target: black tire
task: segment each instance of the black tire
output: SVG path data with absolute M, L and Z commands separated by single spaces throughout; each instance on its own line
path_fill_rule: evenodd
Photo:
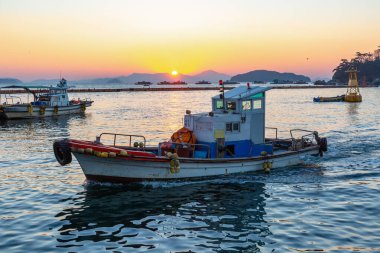
M 63 166 L 68 164 L 72 162 L 72 157 L 69 145 L 68 144 L 65 140 L 60 140 L 62 141 L 55 141 L 53 145 L 53 146 L 55 157 L 59 164 Z
M 327 145 L 328 147 L 327 143 L 327 139 L 325 138 L 321 138 L 320 141 L 320 147 L 323 152 L 326 152 L 327 150 Z

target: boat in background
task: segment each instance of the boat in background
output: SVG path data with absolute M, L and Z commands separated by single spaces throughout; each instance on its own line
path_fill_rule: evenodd
M 147 81 L 138 81 L 140 82 L 136 82 L 135 85 L 140 85 L 147 86 L 152 85 L 152 83 Z
M 171 82 L 165 81 L 163 81 L 156 84 L 158 85 L 187 85 L 187 83 L 183 81 L 178 80 L 178 81 Z
M 195 83 L 196 84 L 211 84 L 211 82 L 204 80 L 202 80 Z
M 226 80 L 222 83 L 225 85 L 240 84 L 240 82 L 228 80 Z
M 268 172 L 272 168 L 284 167 L 299 164 L 306 155 L 322 156 L 327 149 L 327 140 L 319 136 L 318 132 L 299 129 L 290 130 L 290 136 L 286 138 L 279 138 L 277 128 L 265 128 L 265 104 L 267 87 L 251 87 L 249 85 L 237 87 L 225 93 L 222 85 L 222 94 L 212 97 L 212 112 L 192 114 L 190 110 L 186 111 L 184 118 L 184 126 L 170 137 L 170 140 L 159 143 L 155 146 L 146 146 L 146 138 L 140 135 L 109 133 L 103 133 L 96 137 L 95 141 L 68 139 L 56 140 L 53 145 L 54 154 L 58 162 L 62 165 L 69 164 L 72 160 L 72 153 L 78 161 L 87 179 L 91 180 L 124 183 L 157 180 L 192 180 L 262 170 Z M 270 138 L 265 136 L 265 130 L 272 131 L 275 135 Z M 107 139 L 112 143 L 106 144 Z
M 315 97 L 313 98 L 313 102 L 343 102 L 345 99 L 345 95 L 337 95 L 339 96 L 331 97 Z
M 2 96 L 0 94 L 0 118 L 11 119 L 32 118 L 36 118 L 54 116 L 84 112 L 87 107 L 91 106 L 93 102 L 89 98 L 85 99 L 70 100 L 67 91 L 68 88 L 66 80 L 62 78 L 56 87 L 40 86 L 10 86 L 2 87 L 2 89 L 12 89 L 13 94 L 14 89 L 24 89 L 28 94 L 26 103 L 22 101 L 21 97 L 15 96 L 9 93 Z M 30 95 L 34 95 L 32 101 L 30 102 Z
M 349 75 L 349 79 L 346 94 L 341 95 L 333 97 L 314 97 L 313 100 L 315 102 L 349 102 L 351 103 L 362 102 L 362 97 L 359 90 L 359 87 L 357 75 L 357 70 L 354 66 L 350 66 L 348 70 L 346 71 Z

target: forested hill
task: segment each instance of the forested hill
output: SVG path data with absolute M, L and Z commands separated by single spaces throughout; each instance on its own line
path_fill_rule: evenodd
M 23 82 L 17 79 L 13 78 L 0 78 L 0 84 L 5 85 L 10 84 L 8 85 L 22 84 Z
M 364 77 L 367 83 L 380 83 L 380 58 L 376 57 L 370 53 L 363 53 L 357 52 L 355 57 L 350 60 L 342 59 L 339 65 L 333 70 L 334 74 L 332 79 L 340 83 L 348 83 L 348 74 L 345 72 L 351 67 L 349 66 L 354 66 L 358 71 L 358 78 L 361 83 Z
M 297 81 L 301 81 L 310 82 L 310 78 L 306 76 L 302 75 L 297 75 L 293 73 L 282 73 L 274 71 L 262 70 L 255 70 L 247 73 L 237 75 L 232 77 L 231 79 L 232 81 L 245 82 L 250 82 L 257 81 L 268 82 L 272 81 L 276 79 L 278 80 Z

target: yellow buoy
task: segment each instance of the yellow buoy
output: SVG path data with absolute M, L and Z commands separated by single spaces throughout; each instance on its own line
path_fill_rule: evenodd
M 93 153 L 93 149 L 91 148 L 86 148 L 85 151 L 85 153 L 92 154 Z
M 100 155 L 100 157 L 105 158 L 109 157 L 108 156 L 108 152 L 101 152 Z
M 362 97 L 360 93 L 358 84 L 357 73 L 358 72 L 353 66 L 347 71 L 346 71 L 349 75 L 349 79 L 347 91 L 344 100 L 346 102 L 362 102 Z
M 118 154 L 121 156 L 128 156 L 128 152 L 123 150 Z

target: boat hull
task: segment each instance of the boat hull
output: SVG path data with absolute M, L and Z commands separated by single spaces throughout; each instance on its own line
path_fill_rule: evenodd
M 33 110 L 29 110 L 29 104 L 23 104 L 7 106 L 2 106 L 0 113 L 0 118 L 11 119 L 39 118 L 49 117 L 62 115 L 73 114 L 84 112 L 86 108 L 92 105 L 92 101 L 86 101 L 85 107 L 80 104 L 71 105 L 67 106 L 60 106 L 56 107 L 54 106 L 50 106 L 44 107 L 41 111 L 41 107 L 35 106 L 34 105 Z
M 302 163 L 304 157 L 308 155 L 319 155 L 319 147 L 312 147 L 299 151 L 289 151 L 276 155 L 264 157 L 239 158 L 233 159 L 202 159 L 180 158 L 180 167 L 179 171 L 173 173 L 170 167 L 170 159 L 161 156 L 159 159 L 141 158 L 130 158 L 126 159 L 118 158 L 104 158 L 86 154 L 77 153 L 73 153 L 80 165 L 87 179 L 92 180 L 106 182 L 117 182 L 121 183 L 149 181 L 186 180 L 196 180 L 206 178 L 264 170 L 265 164 L 269 163 L 271 168 L 278 168 L 296 165 Z

